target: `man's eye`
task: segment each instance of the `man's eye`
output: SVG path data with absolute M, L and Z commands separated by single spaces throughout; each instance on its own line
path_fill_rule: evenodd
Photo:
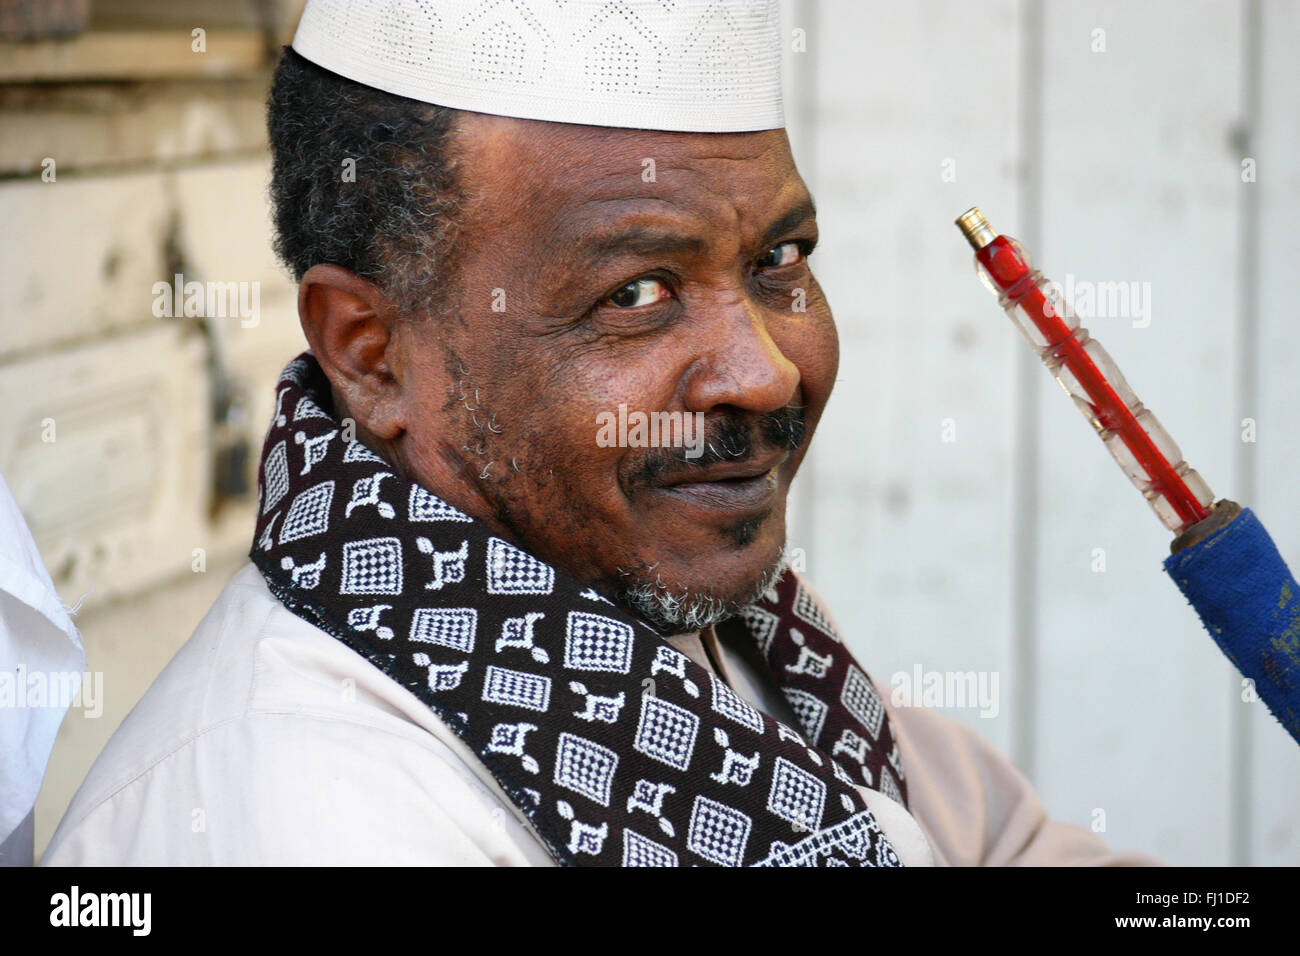
M 628 283 L 610 296 L 608 301 L 616 307 L 626 309 L 649 305 L 669 297 L 671 293 L 663 281 L 655 278 L 642 278 Z
M 804 255 L 800 242 L 794 241 L 787 241 L 771 248 L 758 258 L 756 266 L 761 269 L 781 267 L 798 263 Z

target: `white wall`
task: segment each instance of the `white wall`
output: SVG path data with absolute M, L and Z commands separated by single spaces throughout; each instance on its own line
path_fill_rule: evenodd
M 1104 822 L 1106 841 L 1183 864 L 1300 863 L 1300 750 L 1259 703 L 1242 702 L 1239 679 L 1160 567 L 1170 537 L 975 278 L 968 248 L 951 221 L 973 203 L 981 206 L 996 228 L 1020 239 L 1050 278 L 1150 283 L 1150 322 L 1136 314 L 1085 320 L 1216 493 L 1256 508 L 1293 566 L 1300 566 L 1300 516 L 1285 496 L 1300 465 L 1300 445 L 1286 430 L 1300 412 L 1300 338 L 1292 315 L 1300 287 L 1294 263 L 1300 243 L 1300 78 L 1292 54 L 1300 36 L 1300 5 L 1294 2 L 1030 0 L 790 0 L 786 28 L 806 31 L 807 51 L 791 53 L 790 127 L 797 158 L 818 204 L 823 239 L 813 263 L 839 320 L 842 348 L 840 379 L 801 485 L 790 536 L 877 680 L 915 669 L 997 673 L 1002 707 L 995 718 L 952 706 L 948 712 L 1006 751 L 1033 781 L 1053 817 L 1088 826 Z M 1242 182 L 1242 159 L 1256 160 L 1257 182 Z M 1243 442 L 1241 421 L 1257 422 L 1257 442 Z

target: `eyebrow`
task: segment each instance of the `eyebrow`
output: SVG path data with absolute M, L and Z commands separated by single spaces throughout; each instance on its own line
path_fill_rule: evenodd
M 581 245 L 575 256 L 583 266 L 590 266 L 611 255 L 618 254 L 654 255 L 659 254 L 698 254 L 706 249 L 707 243 L 703 238 L 648 227 L 632 227 L 594 237 Z
M 574 255 L 574 261 L 581 267 L 588 267 L 611 255 L 618 254 L 660 255 L 667 254 L 687 255 L 702 253 L 707 247 L 707 241 L 700 237 L 649 227 L 637 226 L 593 237 L 581 245 Z M 764 232 L 760 245 L 767 246 L 800 224 L 817 216 L 815 204 L 810 196 L 776 220 Z
M 760 245 L 767 246 L 779 239 L 797 226 L 808 220 L 816 220 L 816 206 L 810 195 L 806 200 L 800 203 L 769 226 L 764 234 Z

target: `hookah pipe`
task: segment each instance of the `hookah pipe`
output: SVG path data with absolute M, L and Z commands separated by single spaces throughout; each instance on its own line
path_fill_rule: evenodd
M 1289 733 L 1300 744 L 1300 589 L 1267 531 L 1250 509 L 1223 498 L 1215 503 L 1209 486 L 1183 459 L 1177 445 L 1133 391 L 1108 353 L 1079 323 L 1055 284 L 1034 269 L 1018 241 L 995 232 L 977 207 L 970 208 L 955 223 L 974 249 L 977 274 L 1084 417 L 1175 539 L 1163 566 L 1198 614 L 1207 631 Z

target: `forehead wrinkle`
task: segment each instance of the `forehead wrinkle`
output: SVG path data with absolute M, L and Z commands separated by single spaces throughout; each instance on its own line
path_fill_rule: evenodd
M 737 133 L 695 133 L 594 127 L 476 114 L 460 133 L 465 152 L 473 155 L 471 166 L 482 166 L 485 171 L 521 177 L 523 183 L 542 185 L 551 193 L 558 183 L 589 184 L 608 178 L 622 179 L 630 172 L 639 181 L 643 159 L 654 159 L 659 171 L 691 175 L 703 164 L 768 163 L 774 153 L 788 153 L 788 141 L 782 129 Z

